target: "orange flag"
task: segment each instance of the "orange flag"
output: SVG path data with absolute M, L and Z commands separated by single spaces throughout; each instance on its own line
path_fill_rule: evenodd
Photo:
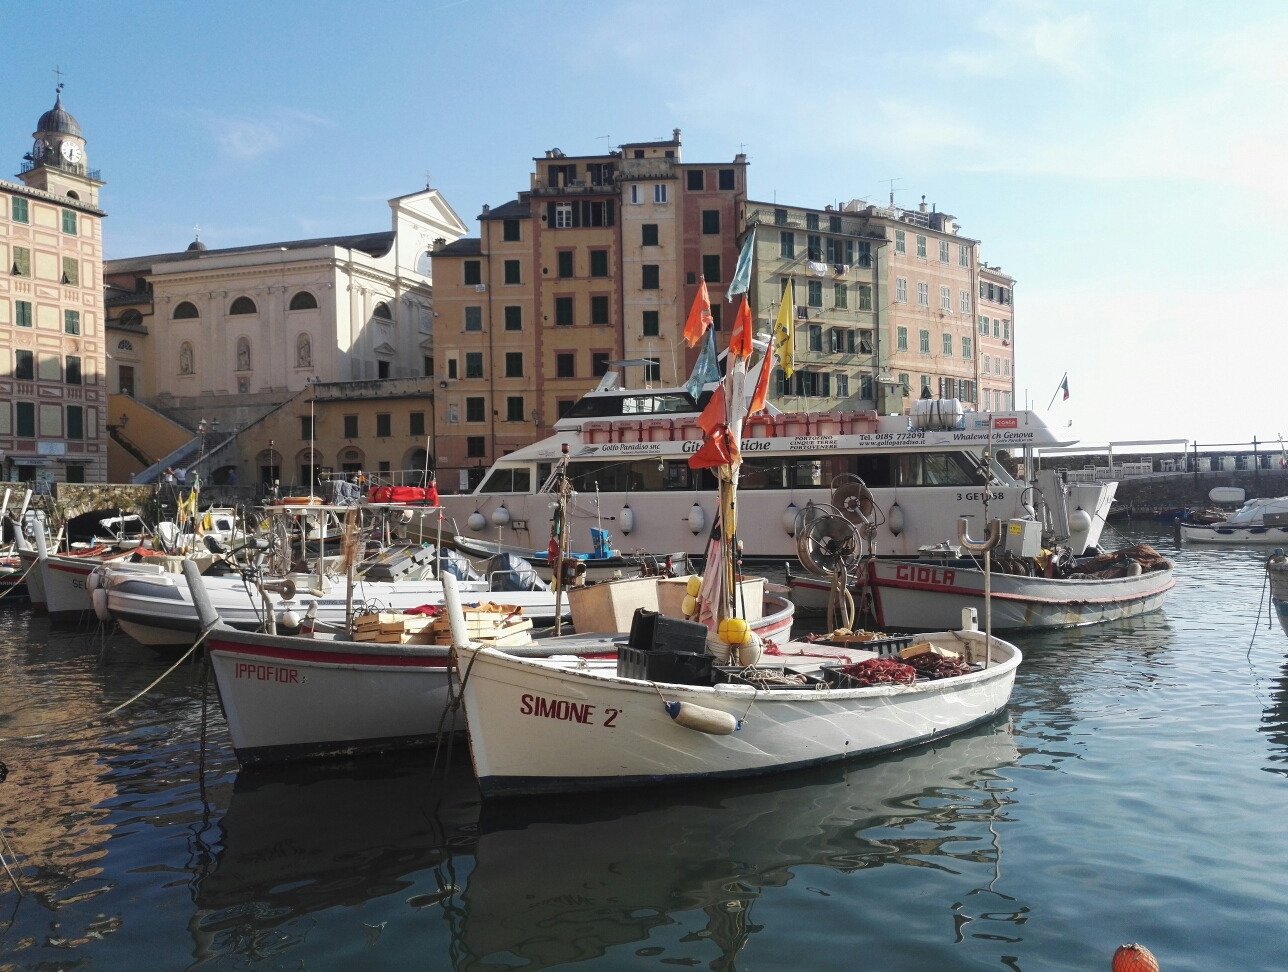
M 724 393 L 722 388 L 717 388 L 700 415 L 697 423 L 707 437 L 711 436 L 716 428 L 727 424 L 726 406 Z
M 753 350 L 752 339 L 752 323 L 751 314 L 746 296 L 744 294 L 735 318 L 729 344 L 729 354 L 734 357 L 749 358 Z
M 700 278 L 698 290 L 688 315 L 683 334 L 686 342 L 690 348 L 695 347 L 713 321 L 709 292 L 704 278 Z
M 768 385 L 770 373 L 773 369 L 773 362 L 768 348 L 762 358 L 761 369 L 748 411 L 748 416 L 756 414 L 765 407 L 767 400 Z

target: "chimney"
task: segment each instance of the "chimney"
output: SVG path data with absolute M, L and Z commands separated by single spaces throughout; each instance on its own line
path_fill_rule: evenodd
M 925 195 L 921 195 L 921 201 L 919 207 L 919 211 L 922 213 L 926 213 L 928 209 Z
M 681 140 L 681 132 L 680 128 L 673 128 L 673 141 L 678 144 Z

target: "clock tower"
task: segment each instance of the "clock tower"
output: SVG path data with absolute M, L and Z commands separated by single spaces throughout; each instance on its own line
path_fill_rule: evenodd
M 78 200 L 92 207 L 97 207 L 99 190 L 103 184 L 98 177 L 98 171 L 89 169 L 85 150 L 86 142 L 78 122 L 61 104 L 61 82 L 57 88 L 55 105 L 39 118 L 33 137 L 33 148 L 25 158 L 20 177 L 30 187 Z

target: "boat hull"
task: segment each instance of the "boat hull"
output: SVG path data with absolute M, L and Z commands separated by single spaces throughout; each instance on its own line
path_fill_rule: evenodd
M 454 726 L 444 722 L 449 686 L 448 648 L 436 646 L 375 646 L 352 642 L 327 642 L 233 633 L 225 630 L 211 636 L 208 649 L 235 754 L 243 764 L 284 761 L 298 758 L 371 752 L 425 745 Z
M 107 611 L 132 638 L 147 646 L 169 647 L 190 645 L 200 627 L 191 595 L 181 575 L 136 572 L 128 569 L 109 572 L 105 582 Z M 218 576 L 206 578 L 206 589 L 221 620 L 236 629 L 250 631 L 262 629 L 264 612 L 260 595 L 239 578 Z M 355 586 L 354 601 L 355 611 L 372 602 L 384 610 L 404 610 L 426 604 L 442 604 L 442 584 L 431 581 L 407 581 L 403 582 L 361 582 Z M 302 619 L 316 603 L 315 617 L 321 625 L 342 627 L 346 617 L 346 596 L 343 589 L 316 597 L 300 590 L 291 601 L 270 594 L 277 617 L 290 610 Z M 549 592 L 487 592 L 478 584 L 460 586 L 468 603 L 486 599 L 520 605 L 538 626 L 554 622 L 554 595 Z
M 1008 702 L 1020 653 L 1014 646 L 994 640 L 994 664 L 966 676 L 911 685 L 846 689 L 758 692 L 742 686 L 699 687 L 664 685 L 616 677 L 612 668 L 579 670 L 565 663 L 514 658 L 491 649 L 459 648 L 471 752 L 482 793 L 490 797 L 618 788 L 688 780 L 754 776 L 847 759 L 868 758 L 941 739 L 996 716 Z M 742 726 L 730 735 L 714 735 L 687 728 L 668 716 L 662 698 L 731 714 Z M 982 633 L 936 634 L 936 639 L 967 638 L 959 648 L 975 650 L 982 659 Z
M 1224 523 L 1204 524 L 1192 524 L 1180 523 L 1179 528 L 1182 541 L 1199 543 L 1251 545 L 1261 544 L 1279 546 L 1288 546 L 1288 526 L 1230 526 Z
M 46 597 L 43 573 L 39 564 L 38 555 L 34 549 L 27 549 L 23 548 L 18 551 L 22 570 L 26 579 L 28 597 L 32 607 L 42 611 L 46 610 Z

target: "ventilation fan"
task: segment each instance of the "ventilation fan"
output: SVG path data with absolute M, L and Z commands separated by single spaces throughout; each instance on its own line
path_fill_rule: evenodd
M 798 556 L 804 567 L 816 576 L 832 576 L 853 564 L 859 554 L 861 545 L 860 536 L 852 523 L 842 516 L 828 514 L 816 517 L 797 531 Z
M 832 503 L 847 520 L 857 525 L 866 526 L 872 523 L 876 505 L 870 491 L 862 479 L 852 474 L 843 474 L 834 479 L 831 485 L 832 493 L 831 497 Z

